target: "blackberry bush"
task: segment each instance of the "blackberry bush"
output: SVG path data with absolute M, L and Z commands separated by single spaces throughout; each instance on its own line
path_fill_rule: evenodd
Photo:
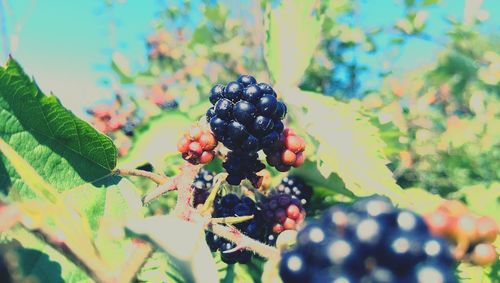
M 453 269 L 454 261 L 448 245 L 443 239 L 432 236 L 429 232 L 423 218 L 410 211 L 393 207 L 389 200 L 384 197 L 374 196 L 357 200 L 352 206 L 340 205 L 334 206 L 324 213 L 320 219 L 308 223 L 298 234 L 296 247 L 284 253 L 280 265 L 280 275 L 284 282 L 421 282 L 458 282 L 455 278 Z

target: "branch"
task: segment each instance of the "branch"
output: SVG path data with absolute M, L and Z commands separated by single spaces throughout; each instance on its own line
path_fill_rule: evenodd
M 265 244 L 260 242 L 245 235 L 233 227 L 229 227 L 221 224 L 209 223 L 207 226 L 207 230 L 232 242 L 238 245 L 237 246 L 251 250 L 255 252 L 261 256 L 268 259 L 277 261 L 280 257 L 280 253 L 278 249 Z
M 160 185 L 164 184 L 168 182 L 168 178 L 164 176 L 147 171 L 143 170 L 135 169 L 116 169 L 113 173 L 122 176 L 135 176 L 144 177 L 149 179 L 159 185 Z
M 121 265 L 117 271 L 118 275 L 114 281 L 117 282 L 132 282 L 135 277 L 140 269 L 153 252 L 153 249 L 151 244 L 141 241 L 134 242 L 137 247 L 122 266 Z
M 194 209 L 191 204 L 191 201 L 193 193 L 193 189 L 192 184 L 198 173 L 201 168 L 201 165 L 194 165 L 188 162 L 185 162 L 181 169 L 181 173 L 177 176 L 176 175 L 178 193 L 177 198 L 176 205 L 173 211 L 174 215 L 176 215 L 185 220 L 190 220 L 190 213 L 194 211 Z
M 161 184 L 155 188 L 151 190 L 144 195 L 142 199 L 143 205 L 148 205 L 154 200 L 160 197 L 164 194 L 170 191 L 178 189 L 180 186 L 187 187 L 191 188 L 191 185 L 196 175 L 200 169 L 200 166 L 196 166 L 186 162 L 181 169 L 181 173 L 178 175 L 169 179 L 167 182 Z

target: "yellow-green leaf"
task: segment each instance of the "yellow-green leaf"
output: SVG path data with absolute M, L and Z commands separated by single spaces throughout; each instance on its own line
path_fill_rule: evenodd
M 267 35 L 267 39 L 265 47 L 266 59 L 270 72 L 276 84 L 280 84 L 292 86 L 298 85 L 303 74 L 310 63 L 313 54 L 320 40 L 321 28 L 323 19 L 319 12 L 317 5 L 319 1 L 311 0 L 289 0 L 285 1 L 281 1 L 279 5 L 271 10 L 269 16 Z
M 339 102 L 333 98 L 314 93 L 302 91 L 296 88 L 288 88 L 279 90 L 287 96 L 287 100 L 293 109 L 289 112 L 295 124 L 306 131 L 310 138 L 315 141 L 316 148 L 310 148 L 306 149 L 307 156 L 316 159 L 318 169 L 326 179 L 333 173 L 337 173 L 349 190 L 357 196 L 363 196 L 375 194 L 387 195 L 394 203 L 408 204 L 409 200 L 395 181 L 390 170 L 386 167 L 387 161 L 383 153 L 384 144 L 378 134 L 378 129 L 371 124 L 368 119 L 353 109 L 347 104 Z

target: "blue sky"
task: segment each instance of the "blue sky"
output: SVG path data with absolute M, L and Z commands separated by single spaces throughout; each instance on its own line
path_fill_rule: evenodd
M 152 29 L 153 20 L 162 7 L 173 1 L 165 0 L 121 0 L 122 4 L 111 9 L 104 3 L 108 1 L 26 0 L 0 0 L 2 4 L 0 16 L 5 16 L 5 27 L 0 21 L 3 30 L 7 31 L 8 35 L 17 37 L 17 44 L 10 45 L 9 50 L 30 75 L 34 76 L 45 92 L 53 91 L 62 101 L 68 107 L 79 114 L 83 113 L 83 109 L 96 101 L 112 97 L 112 74 L 108 68 L 112 52 L 117 50 L 125 54 L 136 70 L 146 64 L 145 38 Z M 403 0 L 379 0 L 375 1 L 361 0 L 356 18 L 351 20 L 365 28 L 383 25 L 389 26 L 404 12 L 399 4 Z M 413 40 L 392 63 L 402 70 L 416 67 L 427 62 L 432 62 L 442 45 L 422 40 Z M 464 0 L 444 0 L 440 7 L 429 9 L 429 24 L 433 27 L 428 30 L 434 38 L 442 39 L 447 26 L 444 19 L 447 15 L 461 19 L 463 12 Z M 489 20 L 481 28 L 486 32 L 500 31 L 500 0 L 484 0 L 483 9 L 490 12 Z M 356 52 L 352 55 L 357 61 L 380 70 L 381 61 L 391 59 L 391 53 L 383 52 L 374 56 Z M 0 61 L 5 62 L 7 52 L 4 47 L 4 38 L 0 36 Z M 365 82 L 368 87 L 377 84 L 375 77 L 367 76 Z M 383 47 L 387 44 L 389 36 L 381 36 L 378 43 Z M 199 14 L 192 18 L 199 19 Z

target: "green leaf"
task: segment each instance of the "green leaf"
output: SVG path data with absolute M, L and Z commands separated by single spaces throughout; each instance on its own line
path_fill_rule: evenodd
M 123 231 L 126 221 L 133 218 L 142 218 L 143 212 L 141 198 L 134 186 L 128 179 L 115 176 L 109 176 L 99 182 L 90 183 L 63 193 L 63 197 L 66 204 L 76 210 L 83 218 L 87 220 L 89 229 L 93 235 L 95 245 L 104 261 L 110 265 L 116 267 L 120 265 L 127 256 L 127 251 L 133 247 L 133 243 L 129 239 L 125 239 L 125 235 L 117 234 L 117 231 Z
M 4 139 L 13 149 L 35 169 L 40 176 L 59 191 L 63 191 L 81 184 L 94 181 L 110 173 L 115 166 L 117 152 L 111 140 L 98 132 L 91 126 L 64 108 L 54 96 L 46 96 L 24 72 L 17 62 L 10 58 L 5 67 L 0 67 L 0 138 Z M 14 199 L 35 196 L 4 157 L 0 157 L 0 174 L 3 175 L 0 190 Z
M 457 268 L 460 280 L 460 282 L 465 283 L 491 283 L 498 282 L 497 280 L 499 275 L 497 270 L 495 275 L 491 266 L 487 267 L 476 266 L 466 263 L 461 263 Z M 496 260 L 498 261 L 492 266 L 498 265 L 500 261 Z
M 271 74 L 276 84 L 280 84 L 293 86 L 298 85 L 302 76 L 309 65 L 315 50 L 320 40 L 323 18 L 319 13 L 315 6 L 318 1 L 312 0 L 290 0 L 288 1 L 281 1 L 279 6 L 275 8 L 270 12 L 269 16 L 266 45 L 265 44 L 266 61 Z
M 141 236 L 149 241 L 154 243 L 169 255 L 182 274 L 186 281 L 193 282 L 203 282 L 205 283 L 218 282 L 217 270 L 215 262 L 206 243 L 204 230 L 201 224 L 184 221 L 174 216 L 165 215 L 167 216 L 155 216 L 140 220 L 133 220 L 128 223 L 127 228 L 130 233 Z
M 306 148 L 306 154 L 308 158 L 316 159 L 317 167 L 325 179 L 335 172 L 341 178 L 347 189 L 357 196 L 363 196 L 375 194 L 387 195 L 394 203 L 409 203 L 408 199 L 392 177 L 392 173 L 386 166 L 387 161 L 383 153 L 384 144 L 379 136 L 378 129 L 371 124 L 368 119 L 347 104 L 337 102 L 334 98 L 290 88 L 291 89 L 281 89 L 281 93 L 287 93 L 287 99 L 293 108 L 290 113 L 294 122 L 302 129 L 306 129 L 309 136 L 314 142 L 315 148 Z
M 127 156 L 123 159 L 119 159 L 119 167 L 124 168 L 134 168 L 149 162 L 155 167 L 162 168 L 164 157 L 171 155 L 178 154 L 177 147 L 177 142 L 185 131 L 187 131 L 189 126 L 192 122 L 187 116 L 177 111 L 172 111 L 151 120 L 147 126 L 138 129 L 134 145 Z

